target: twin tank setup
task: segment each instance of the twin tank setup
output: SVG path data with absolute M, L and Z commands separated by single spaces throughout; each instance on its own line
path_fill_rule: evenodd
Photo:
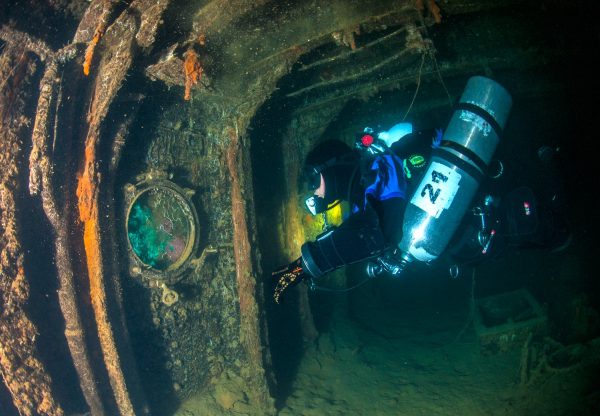
M 504 88 L 493 80 L 480 76 L 474 76 L 469 79 L 450 121 L 444 133 L 440 147 L 433 151 L 429 167 L 408 203 L 404 214 L 402 238 L 398 245 L 399 259 L 395 273 L 401 272 L 407 264 L 415 261 L 430 262 L 442 254 L 470 206 L 495 151 L 506 123 L 512 104 L 512 98 Z

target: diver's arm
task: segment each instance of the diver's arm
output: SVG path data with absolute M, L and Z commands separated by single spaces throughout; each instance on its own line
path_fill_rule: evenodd
M 279 303 L 281 295 L 286 289 L 296 285 L 306 278 L 318 278 L 346 265 L 375 257 L 382 253 L 385 248 L 384 236 L 380 228 L 378 218 L 372 210 L 354 214 L 338 227 L 330 230 L 322 234 L 314 241 L 304 243 L 301 248 L 301 257 L 271 274 L 277 281 L 274 296 L 275 303 Z
M 358 262 L 379 255 L 385 248 L 385 242 L 377 216 L 371 209 L 367 211 L 354 214 L 338 227 L 334 228 L 319 236 L 315 241 L 304 243 L 301 249 L 303 269 L 311 278 L 318 278 L 346 265 Z

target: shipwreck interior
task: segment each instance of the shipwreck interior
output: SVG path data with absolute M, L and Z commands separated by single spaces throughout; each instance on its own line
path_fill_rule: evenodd
M 587 2 L 493 0 L 253 0 L 7 0 L 0 7 L 0 327 L 0 415 L 337 415 L 341 414 L 406 415 L 592 415 L 600 413 L 600 289 L 596 270 L 598 216 L 594 209 L 595 93 L 599 90 L 592 58 L 599 51 L 600 36 Z M 529 186 L 544 198 L 561 189 L 561 205 L 571 227 L 571 245 L 560 251 L 507 247 L 500 256 L 452 270 L 443 261 L 413 265 L 400 277 L 367 279 L 363 262 L 335 271 L 310 287 L 303 283 L 289 290 L 281 304 L 274 303 L 272 271 L 298 257 L 302 243 L 314 239 L 330 224 L 339 224 L 349 208 L 343 204 L 321 216 L 312 216 L 303 208 L 302 165 L 310 149 L 327 138 L 351 143 L 366 126 L 385 131 L 399 122 L 411 122 L 415 129 L 445 128 L 469 78 L 476 75 L 492 78 L 508 90 L 514 103 L 494 159 L 501 161 L 502 173 L 485 179 L 482 187 L 498 197 L 520 186 Z M 552 170 L 548 170 L 548 156 L 539 149 L 552 149 Z

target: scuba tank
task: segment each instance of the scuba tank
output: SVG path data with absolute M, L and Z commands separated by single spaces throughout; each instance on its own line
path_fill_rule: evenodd
M 393 265 L 380 261 L 378 265 L 371 264 L 369 274 L 377 274 L 384 270 L 398 275 L 411 261 L 429 262 L 436 259 L 444 251 L 468 209 L 482 180 L 499 141 L 502 130 L 506 123 L 512 103 L 512 98 L 504 88 L 493 80 L 480 76 L 474 76 L 469 79 L 445 132 L 440 146 L 433 151 L 430 163 L 425 174 L 413 193 L 404 213 L 402 238 L 398 245 L 399 250 Z

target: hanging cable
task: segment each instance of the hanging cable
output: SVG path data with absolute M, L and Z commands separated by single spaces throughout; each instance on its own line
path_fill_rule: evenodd
M 422 53 L 421 57 L 421 61 L 419 69 L 417 81 L 417 85 L 411 102 L 403 118 L 402 119 L 404 122 L 409 113 L 414 103 L 420 87 L 421 81 L 422 69 L 424 64 L 425 58 L 425 53 Z
M 434 48 L 429 48 L 427 53 L 431 58 L 433 62 L 438 78 L 447 95 L 449 100 L 449 104 L 450 108 L 453 108 L 453 101 L 451 96 L 448 90 L 441 74 L 437 60 L 434 54 Z M 424 21 L 422 14 L 419 14 L 420 27 L 428 38 L 431 39 L 428 32 L 427 27 Z
M 449 105 L 452 109 L 453 105 L 453 101 L 451 96 L 447 88 L 440 71 L 437 60 L 432 50 L 429 54 L 430 55 L 435 67 L 436 72 L 439 80 L 447 95 L 449 100 Z

